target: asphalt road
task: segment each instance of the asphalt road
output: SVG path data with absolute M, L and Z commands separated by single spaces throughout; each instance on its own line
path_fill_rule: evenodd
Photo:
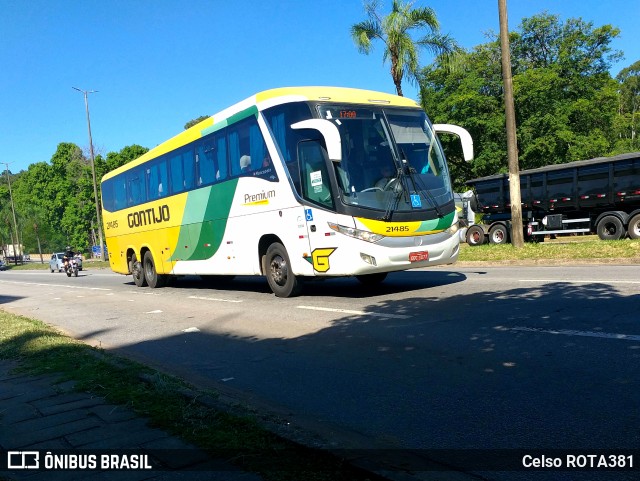
M 175 286 L 156 290 L 137 288 L 129 278 L 89 267 L 77 278 L 37 271 L 8 271 L 0 273 L 0 308 L 41 319 L 89 343 L 118 350 L 206 387 L 226 387 L 244 394 L 246 401 L 276 406 L 310 426 L 325 426 L 321 433 L 325 438 L 335 432 L 339 447 L 364 448 L 572 450 L 579 453 L 593 449 L 640 450 L 640 266 L 605 266 L 472 268 L 456 266 L 391 274 L 380 288 L 366 289 L 350 278 L 308 284 L 301 298 L 276 299 L 261 278 L 238 278 L 224 287 L 207 285 L 192 277 L 179 280 Z M 485 475 L 486 479 L 574 479 L 568 472 L 547 478 L 521 473 Z M 592 479 L 628 479 L 611 472 Z

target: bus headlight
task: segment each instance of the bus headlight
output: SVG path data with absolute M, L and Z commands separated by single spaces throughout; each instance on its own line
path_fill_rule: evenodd
M 459 229 L 459 223 L 457 222 L 453 223 L 448 229 L 445 230 L 446 233 L 450 235 L 454 235 Z
M 342 234 L 361 240 L 368 242 L 374 243 L 380 240 L 385 237 L 382 235 L 373 233 L 369 231 L 365 231 L 358 229 L 344 226 L 329 222 L 328 223 L 329 227 L 333 230 Z
M 457 211 L 456 210 L 452 225 L 447 229 L 444 232 L 450 235 L 453 235 L 457 233 L 459 229 L 459 219 Z

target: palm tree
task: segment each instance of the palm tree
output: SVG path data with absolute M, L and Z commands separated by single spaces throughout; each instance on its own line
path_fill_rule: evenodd
M 414 1 L 393 0 L 391 13 L 384 17 L 379 16 L 379 0 L 371 0 L 364 6 L 368 19 L 352 26 L 351 33 L 353 40 L 361 53 L 369 54 L 372 48 L 372 40 L 381 40 L 385 45 L 383 60 L 391 59 L 391 74 L 398 95 L 402 96 L 402 80 L 406 76 L 414 83 L 417 79 L 417 74 L 419 66 L 418 48 L 423 47 L 437 55 L 448 55 L 456 49 L 456 43 L 447 35 L 439 34 L 439 23 L 433 9 L 428 7 L 412 8 Z M 410 36 L 410 31 L 416 29 L 426 29 L 428 33 L 416 41 Z

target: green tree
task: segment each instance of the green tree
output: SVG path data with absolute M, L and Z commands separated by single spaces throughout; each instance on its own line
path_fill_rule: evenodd
M 455 50 L 456 46 L 454 41 L 450 37 L 439 32 L 439 23 L 435 12 L 432 8 L 424 7 L 413 8 L 413 2 L 405 2 L 401 0 L 393 0 L 390 14 L 382 17 L 379 11 L 379 1 L 372 0 L 364 6 L 368 19 L 353 25 L 351 29 L 351 35 L 360 52 L 368 55 L 373 47 L 372 40 L 379 40 L 384 44 L 383 63 L 390 59 L 391 67 L 390 72 L 398 95 L 403 96 L 402 81 L 406 76 L 411 82 L 416 80 L 419 67 L 419 48 L 425 48 L 437 55 L 449 54 Z M 426 30 L 427 34 L 416 40 L 410 35 L 413 30 Z
M 610 49 L 611 42 L 620 32 L 609 25 L 596 28 L 590 23 L 572 19 L 562 23 L 557 16 L 544 13 L 523 20 L 517 31 L 509 33 L 512 52 L 513 79 L 520 165 L 524 169 L 605 155 L 611 152 L 615 143 L 615 125 L 618 102 L 616 90 L 618 85 L 608 72 L 612 64 L 620 58 L 620 53 Z M 458 55 L 458 68 L 453 70 L 440 59 L 421 71 L 420 92 L 422 105 L 435 122 L 457 123 L 467 128 L 474 139 L 476 158 L 472 164 L 464 165 L 455 152 L 449 156 L 452 160 L 452 176 L 459 189 L 468 178 L 505 172 L 507 167 L 499 41 L 492 34 L 488 42 Z
M 638 128 L 640 104 L 640 61 L 636 61 L 630 66 L 621 70 L 616 79 L 619 83 L 619 106 L 615 129 L 617 134 L 616 151 L 636 151 L 640 146 L 640 142 L 638 142 Z
M 149 149 L 136 144 L 125 147 L 118 152 L 109 152 L 104 163 L 104 171 L 101 171 L 101 176 L 137 158 L 145 154 Z
M 204 116 L 200 116 L 197 118 L 191 120 L 184 125 L 184 129 L 186 130 L 195 125 L 199 123 L 204 120 L 208 119 L 210 117 L 205 115 Z
M 27 252 L 36 253 L 39 238 L 44 254 L 58 251 L 69 245 L 83 252 L 88 252 L 89 246 L 97 244 L 97 230 L 92 177 L 90 160 L 85 157 L 78 145 L 67 143 L 60 143 L 50 162 L 42 162 L 31 164 L 28 169 L 12 177 L 12 186 L 20 233 Z M 96 156 L 95 161 L 96 175 L 99 180 L 107 172 L 143 155 L 149 150 L 136 144 L 124 148 L 119 152 L 109 152 L 106 157 Z M 5 180 L 0 179 L 0 207 L 8 203 L 8 192 Z M 2 216 L 0 214 L 0 242 L 6 237 L 10 238 L 10 231 L 4 231 Z

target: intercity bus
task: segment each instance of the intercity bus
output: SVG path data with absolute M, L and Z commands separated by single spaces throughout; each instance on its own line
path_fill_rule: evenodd
M 263 91 L 216 114 L 154 148 L 141 157 L 105 175 L 102 180 L 102 210 L 110 263 L 113 271 L 132 276 L 137 286 L 161 287 L 174 278 L 188 274 L 227 280 L 239 275 L 264 275 L 275 296 L 288 297 L 299 293 L 305 279 L 344 276 L 354 276 L 365 285 L 382 282 L 389 272 L 453 263 L 459 254 L 458 220 L 447 165 L 436 131 L 458 134 L 466 160 L 472 158 L 472 141 L 465 129 L 450 125 L 433 125 L 415 101 L 385 93 L 336 87 L 293 87 Z

